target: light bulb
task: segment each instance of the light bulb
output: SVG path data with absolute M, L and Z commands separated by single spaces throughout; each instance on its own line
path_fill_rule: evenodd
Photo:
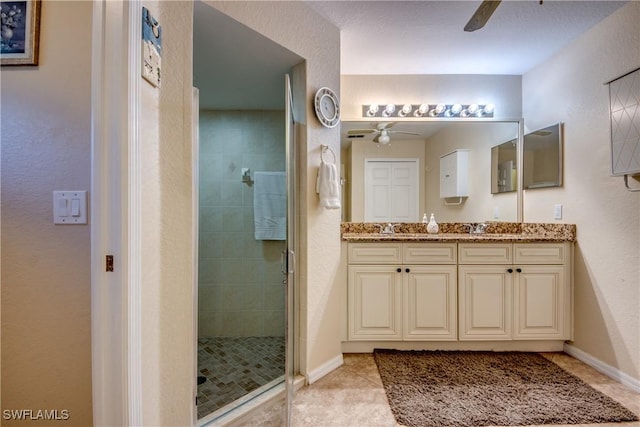
M 467 109 L 468 109 L 468 111 L 471 115 L 475 115 L 478 110 L 478 105 L 476 104 L 470 104 Z
M 488 103 L 490 104 L 486 104 L 484 108 L 484 113 L 488 115 L 493 114 L 495 108 L 494 104 Z
M 437 104 L 434 111 L 435 111 L 436 116 L 441 114 L 445 111 L 446 107 L 444 104 Z
M 429 105 L 427 104 L 420 104 L 419 108 L 414 112 L 414 116 L 417 117 L 421 117 L 425 114 L 426 114 L 429 108 Z
M 393 104 L 387 104 L 382 114 L 385 117 L 389 117 L 395 110 L 395 105 Z
M 378 142 L 383 145 L 385 145 L 389 143 L 390 142 L 390 138 L 387 134 L 383 134 L 378 138 Z
M 453 104 L 450 110 L 454 115 L 459 115 L 462 110 L 462 105 L 460 104 Z
M 367 116 L 372 117 L 376 115 L 379 110 L 379 108 L 378 104 L 371 104 L 367 112 Z
M 399 111 L 398 116 L 403 117 L 404 117 L 410 113 L 411 113 L 412 109 L 413 108 L 411 104 L 404 104 L 401 110 Z

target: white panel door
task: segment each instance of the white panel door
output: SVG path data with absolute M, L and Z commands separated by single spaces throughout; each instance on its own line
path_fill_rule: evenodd
M 563 316 L 564 310 L 564 287 L 566 281 L 564 277 L 564 266 L 523 265 L 518 273 L 518 279 L 515 283 L 514 292 L 514 315 L 515 325 L 514 338 L 521 339 L 565 339 Z
M 419 218 L 418 205 L 419 193 L 417 160 L 411 160 L 393 161 L 365 160 L 365 222 L 418 222 Z
M 457 267 L 453 265 L 410 265 L 404 267 L 404 331 L 403 336 L 404 340 L 457 340 Z
M 509 266 L 477 265 L 459 265 L 459 340 L 512 340 L 512 273 L 508 272 Z
M 399 266 L 352 265 L 347 268 L 349 273 L 348 286 L 348 297 L 349 329 L 348 336 L 349 340 L 372 340 L 376 339 L 389 340 L 400 340 L 402 336 L 401 328 L 402 284 L 402 275 L 398 272 Z

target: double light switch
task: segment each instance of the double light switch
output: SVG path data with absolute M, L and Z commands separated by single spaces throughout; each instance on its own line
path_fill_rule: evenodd
M 86 191 L 53 191 L 53 212 L 54 224 L 87 224 L 87 204 Z

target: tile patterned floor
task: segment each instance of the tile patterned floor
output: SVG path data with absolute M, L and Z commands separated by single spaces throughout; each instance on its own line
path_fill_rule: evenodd
M 201 418 L 219 409 L 241 397 L 283 375 L 285 360 L 284 337 L 203 337 L 198 339 L 198 366 L 199 374 L 206 377 L 207 381 L 198 386 L 198 418 Z
M 291 427 L 394 427 L 398 426 L 390 410 L 379 374 L 373 358 L 372 354 L 344 354 L 344 365 L 324 377 L 315 383 L 303 388 L 296 393 L 292 407 Z M 640 413 L 640 395 L 598 372 L 592 368 L 564 353 L 545 353 L 543 355 L 571 373 L 622 404 L 637 414 Z M 233 425 L 234 427 L 281 426 L 283 405 L 279 407 L 268 408 L 251 419 Z M 590 425 L 594 427 L 640 427 L 640 421 L 629 423 L 609 423 Z M 574 425 L 570 427 L 586 427 L 586 425 Z

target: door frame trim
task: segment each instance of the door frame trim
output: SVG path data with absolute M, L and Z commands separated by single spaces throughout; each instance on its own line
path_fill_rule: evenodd
M 140 0 L 120 1 L 94 2 L 92 22 L 92 85 L 91 250 L 92 386 L 93 425 L 142 425 L 142 369 L 141 246 L 141 220 L 140 107 L 141 93 L 139 71 L 141 67 L 141 45 L 140 41 L 142 6 Z M 113 255 L 115 271 L 106 273 L 104 266 L 106 255 Z

